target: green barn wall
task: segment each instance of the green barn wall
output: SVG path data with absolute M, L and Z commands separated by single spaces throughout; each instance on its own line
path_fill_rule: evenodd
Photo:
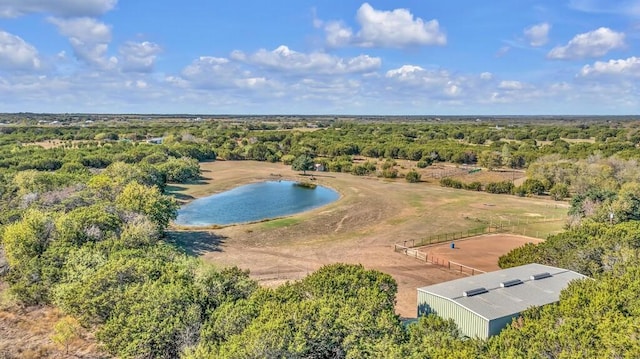
M 460 329 L 462 334 L 472 338 L 476 337 L 486 339 L 489 335 L 489 321 L 473 312 L 447 299 L 427 293 L 418 291 L 418 316 L 433 313 L 445 319 L 453 319 Z

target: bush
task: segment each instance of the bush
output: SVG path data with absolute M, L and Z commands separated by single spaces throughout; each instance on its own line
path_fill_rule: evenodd
M 479 181 L 475 181 L 464 185 L 464 188 L 468 190 L 479 191 L 483 190 L 482 189 L 482 183 L 478 182 Z
M 447 177 L 440 179 L 440 185 L 444 187 L 448 187 L 453 188 L 460 189 L 464 188 L 463 182 Z
M 413 170 L 409 172 L 405 175 L 405 177 L 406 181 L 410 183 L 415 183 L 420 182 L 421 176 L 419 173 Z
M 535 195 L 539 195 L 543 194 L 545 190 L 545 186 L 544 185 L 540 180 L 530 178 L 525 180 L 521 187 L 524 192 L 529 195 L 533 194 Z
M 387 178 L 397 178 L 398 176 L 398 170 L 393 168 L 389 169 L 384 169 L 382 172 L 382 177 Z
M 552 198 L 557 201 L 562 200 L 567 197 L 569 197 L 569 190 L 567 184 L 557 183 L 550 189 L 549 193 Z
M 376 170 L 376 167 L 374 163 L 368 161 L 361 165 L 356 165 L 352 167 L 352 174 L 360 176 L 368 175 Z
M 382 168 L 384 170 L 390 169 L 392 168 L 397 164 L 396 161 L 392 160 L 388 160 L 383 163 Z
M 508 181 L 504 181 L 500 182 L 496 182 L 488 183 L 485 188 L 485 191 L 489 193 L 498 194 L 511 194 L 514 189 L 514 186 L 512 182 Z

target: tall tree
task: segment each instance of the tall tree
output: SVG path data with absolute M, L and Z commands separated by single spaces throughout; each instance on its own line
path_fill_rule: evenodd
M 312 158 L 310 156 L 306 155 L 300 155 L 293 161 L 292 165 L 292 169 L 298 171 L 302 171 L 306 176 L 306 171 L 308 170 L 312 170 L 314 167 L 314 162 Z

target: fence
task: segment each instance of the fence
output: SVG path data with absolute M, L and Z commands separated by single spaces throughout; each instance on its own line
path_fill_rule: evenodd
M 540 223 L 563 220 L 563 217 L 544 217 L 536 220 L 530 219 L 522 219 L 502 221 L 495 221 L 491 220 L 487 221 L 489 225 L 463 231 L 434 235 L 421 239 L 413 239 L 395 243 L 393 251 L 402 253 L 410 257 L 432 264 L 436 265 L 465 274 L 472 275 L 481 273 L 485 273 L 484 271 L 442 258 L 437 257 L 429 253 L 421 252 L 415 248 L 456 240 L 467 238 L 490 233 L 509 233 L 527 235 L 527 227 L 521 225 Z
M 397 252 L 401 252 L 410 257 L 432 264 L 436 265 L 458 272 L 462 274 L 474 275 L 487 272 L 442 258 L 432 255 L 428 253 L 422 252 L 415 249 L 404 247 L 398 244 L 394 244 L 394 250 Z

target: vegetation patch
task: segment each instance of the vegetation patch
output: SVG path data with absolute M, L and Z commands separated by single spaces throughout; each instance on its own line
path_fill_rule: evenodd
M 262 227 L 266 229 L 273 229 L 287 227 L 300 223 L 302 221 L 298 218 L 295 218 L 291 217 L 289 218 L 285 218 L 272 220 L 262 223 Z

